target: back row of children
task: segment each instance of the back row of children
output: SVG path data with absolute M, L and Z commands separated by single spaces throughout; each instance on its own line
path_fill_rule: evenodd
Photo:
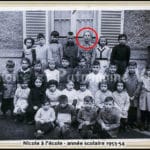
M 140 79 L 136 71 L 137 66 L 136 62 L 129 62 L 127 72 L 123 75 L 117 73 L 118 64 L 111 62 L 107 71 L 101 73 L 100 61 L 97 60 L 93 62 L 90 67 L 86 67 L 86 58 L 81 56 L 76 67 L 70 67 L 71 60 L 65 56 L 61 58 L 61 66 L 52 58 L 48 60 L 48 68 L 43 70 L 42 66 L 46 65 L 45 59 L 41 60 L 36 59 L 32 65 L 29 58 L 24 57 L 21 62 L 21 67 L 16 74 L 14 71 L 15 64 L 12 60 L 8 60 L 6 64 L 6 71 L 1 74 L 1 86 L 2 104 L 1 109 L 4 115 L 10 108 L 12 116 L 14 113 L 17 120 L 22 120 L 25 118 L 31 123 L 35 117 L 37 133 L 43 133 L 43 126 L 45 130 L 49 129 L 49 124 L 44 126 L 40 124 L 38 119 L 43 115 L 45 122 L 41 123 L 52 122 L 51 127 L 57 126 L 60 135 L 68 135 L 68 125 L 67 127 L 62 123 L 64 118 L 70 120 L 67 114 L 67 118 L 65 113 L 71 113 L 74 119 L 73 120 L 78 122 L 79 126 L 78 127 L 83 137 L 85 137 L 93 131 L 93 126 L 96 122 L 103 126 L 103 131 L 108 130 L 111 130 L 106 127 L 109 123 L 113 125 L 112 116 L 104 113 L 103 117 L 101 111 L 104 107 L 108 109 L 107 104 L 110 100 L 112 102 L 112 106 L 115 106 L 117 112 L 120 111 L 120 121 L 116 115 L 117 120 L 114 124 L 120 125 L 120 129 L 125 130 L 126 126 L 129 125 L 133 127 L 137 125 L 137 110 L 141 110 L 141 119 L 140 121 L 141 129 L 149 130 L 150 118 L 150 102 L 149 98 L 150 84 L 150 69 L 148 66 L 144 74 Z M 50 112 L 51 116 L 43 112 L 43 106 L 45 111 L 47 109 L 45 99 L 50 102 L 51 108 Z M 60 104 L 65 102 L 67 102 L 68 109 L 64 110 L 58 107 L 66 107 Z M 103 118 L 99 119 L 104 121 L 96 121 L 99 115 Z M 102 134 L 106 136 L 105 134 L 110 135 L 110 131 Z M 100 122 L 107 122 L 105 127 L 104 123 L 100 124 Z M 57 115 L 63 112 L 63 115 Z M 88 123 L 88 127 L 84 126 Z M 111 127 L 112 131 L 115 128 Z M 54 38 L 53 42 L 56 42 Z

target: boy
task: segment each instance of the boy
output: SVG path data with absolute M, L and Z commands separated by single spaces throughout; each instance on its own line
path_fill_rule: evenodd
M 63 49 L 62 45 L 58 42 L 59 36 L 59 32 L 57 31 L 52 31 L 51 34 L 51 40 L 48 51 L 48 60 L 53 59 L 55 60 L 56 64 L 56 66 L 58 66 L 62 63 L 61 62 L 63 55 Z
M 115 63 L 117 66 L 117 73 L 121 75 L 122 76 L 125 72 L 129 62 L 130 58 L 130 47 L 126 45 L 127 39 L 127 35 L 125 34 L 120 34 L 118 37 L 119 45 L 117 45 L 112 49 L 111 58 L 111 63 Z
M 85 97 L 84 98 L 84 107 L 80 109 L 78 113 L 77 120 L 79 122 L 79 126 L 78 128 L 82 138 L 92 138 L 93 136 L 93 128 L 96 122 L 97 113 L 94 107 L 93 106 L 93 98 L 91 96 L 87 96 Z
M 116 90 L 116 82 L 120 80 L 121 80 L 121 78 L 119 74 L 117 72 L 116 74 L 117 68 L 116 64 L 111 63 L 109 66 L 108 71 L 106 73 L 105 78 L 107 82 L 108 87 L 108 91 L 109 89 L 112 93 L 113 92 Z
M 97 61 L 95 61 L 92 66 L 92 73 L 91 73 L 87 75 L 85 80 L 88 84 L 88 88 L 92 93 L 94 97 L 96 93 L 99 88 L 99 84 L 102 80 L 103 78 L 104 80 L 104 76 L 100 71 L 100 63 Z
M 125 77 L 124 75 L 124 80 L 127 92 L 129 94 L 130 100 L 130 106 L 129 110 L 128 114 L 129 112 L 128 122 L 131 128 L 135 128 L 137 125 L 137 111 L 139 104 L 138 100 L 139 102 L 140 90 L 140 84 L 141 86 L 139 79 L 136 74 L 137 63 L 133 61 L 131 62 L 129 62 L 128 71 L 127 75 Z
M 36 53 L 36 58 L 40 60 L 42 64 L 43 69 L 46 69 L 47 65 L 47 59 L 48 61 L 47 55 L 48 51 L 48 47 L 45 43 L 45 37 L 43 33 L 39 33 L 37 36 L 38 45 L 37 45 L 35 49 Z
M 55 117 L 55 112 L 53 108 L 50 107 L 50 102 L 46 101 L 45 100 L 42 106 L 37 112 L 34 119 L 35 119 L 35 126 L 36 130 L 35 134 L 36 138 L 40 138 L 41 137 L 50 130 L 54 129 L 54 123 L 55 119 L 56 115 Z
M 6 71 L 2 73 L 3 87 L 3 96 L 1 108 L 2 111 L 4 116 L 5 116 L 7 111 L 10 109 L 11 113 L 12 118 L 13 116 L 13 107 L 14 109 L 13 102 L 13 97 L 14 97 L 17 86 L 16 72 L 15 74 L 14 70 L 15 64 L 12 60 L 8 60 L 6 63 Z
M 120 120 L 121 112 L 115 107 L 114 106 L 114 101 L 112 97 L 106 97 L 104 102 L 104 106 L 100 111 L 97 118 L 98 128 L 99 129 L 98 133 L 100 136 L 100 138 L 116 138 L 117 136 L 118 131 L 120 124 Z
M 67 138 L 72 138 L 71 131 L 72 126 L 74 122 L 76 119 L 75 115 L 75 111 L 73 107 L 72 106 L 68 104 L 68 99 L 66 95 L 61 95 L 60 97 L 59 95 L 58 102 L 59 100 L 59 105 L 57 105 L 55 110 L 56 112 L 56 125 L 57 125 L 56 129 L 56 133 L 59 138 L 64 138 L 62 139 Z
M 28 58 L 30 61 L 32 65 L 33 65 L 36 59 L 36 53 L 35 49 L 33 49 L 34 42 L 35 42 L 33 38 L 26 38 L 24 41 L 24 45 L 25 43 L 26 47 L 23 52 L 22 57 L 23 58 Z

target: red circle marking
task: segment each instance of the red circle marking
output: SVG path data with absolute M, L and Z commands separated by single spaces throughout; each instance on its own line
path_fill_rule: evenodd
M 94 29 L 90 27 L 86 27 L 79 29 L 79 30 L 76 34 L 76 39 L 75 37 L 77 45 L 84 50 L 88 51 L 92 49 L 97 45 L 98 41 L 98 35 L 95 29 Z M 88 47 L 86 47 L 80 44 L 78 37 L 81 31 L 83 31 L 84 30 L 92 30 L 90 31 L 94 32 L 95 36 L 96 34 L 96 39 L 94 43 L 92 43 L 94 44 Z

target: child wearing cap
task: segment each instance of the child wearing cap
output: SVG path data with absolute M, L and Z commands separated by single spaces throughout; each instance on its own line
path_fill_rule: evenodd
M 73 72 L 73 68 L 70 67 L 70 63 L 67 57 L 63 57 L 61 62 L 61 66 L 58 68 L 60 76 L 59 89 L 62 90 L 64 89 L 68 78 L 71 78 Z
M 62 63 L 61 62 L 63 55 L 63 48 L 62 43 L 61 45 L 58 41 L 59 37 L 59 32 L 57 31 L 52 31 L 51 34 L 51 40 L 48 51 L 48 60 L 53 59 L 55 60 L 56 64 L 56 66 L 58 66 Z
M 112 92 L 108 90 L 108 86 L 106 81 L 104 80 L 103 79 L 101 83 L 100 81 L 100 86 L 99 84 L 100 90 L 97 91 L 95 95 L 95 105 L 99 108 L 97 109 L 102 109 L 104 105 L 105 98 L 108 97 L 112 96 Z
M 28 58 L 23 58 L 21 61 L 21 68 L 18 70 L 17 75 L 17 83 L 19 87 L 19 83 L 23 81 L 21 80 L 26 80 L 28 83 L 28 85 L 31 89 L 32 85 L 32 71 L 30 61 Z
M 2 101 L 1 109 L 2 111 L 4 116 L 5 116 L 7 111 L 10 110 L 11 112 L 11 116 L 13 116 L 13 97 L 14 97 L 17 86 L 17 83 L 16 74 L 14 70 L 15 66 L 15 64 L 12 60 L 8 60 L 6 63 L 6 72 L 5 70 L 2 74 L 3 87 L 3 91 L 2 96 L 3 94 Z
M 58 88 L 57 90 L 58 84 L 59 83 L 55 80 L 50 80 L 47 85 L 46 93 L 46 97 L 48 101 L 50 101 L 51 106 L 54 108 L 57 107 L 55 106 L 59 104 L 58 99 L 58 98 L 61 94 L 61 92 Z
M 93 132 L 94 126 L 96 122 L 97 113 L 94 107 L 93 106 L 93 98 L 91 96 L 87 96 L 85 97 L 84 98 L 84 105 L 79 111 L 77 116 L 77 120 L 79 123 L 78 129 L 79 129 L 80 134 L 82 138 L 92 138 L 93 136 Z
M 97 118 L 97 123 L 98 127 L 97 125 L 98 134 L 100 137 L 101 138 L 116 138 L 118 133 L 118 130 L 120 125 L 120 121 L 121 113 L 118 108 L 114 106 L 114 101 L 113 97 L 106 97 L 104 101 L 104 106 L 100 111 Z
M 48 47 L 45 43 L 45 35 L 43 33 L 39 33 L 37 36 L 37 40 L 38 44 L 35 49 L 36 53 L 36 59 L 39 59 L 41 61 L 43 69 L 46 69 L 47 65 L 48 57 Z
M 138 115 L 139 104 L 139 100 L 141 84 L 140 80 L 136 73 L 137 65 L 137 63 L 133 61 L 128 63 L 130 64 L 129 65 L 127 69 L 127 73 L 128 74 L 124 75 L 123 80 L 124 80 L 127 92 L 129 94 L 130 100 L 130 106 L 128 114 L 129 114 L 128 121 L 129 126 L 132 128 L 133 128 L 137 127 L 138 123 L 137 115 Z
M 100 63 L 97 61 L 95 61 L 92 66 L 92 72 L 87 75 L 85 80 L 88 84 L 88 88 L 92 93 L 94 97 L 96 93 L 99 88 L 99 82 L 103 81 L 101 80 L 105 78 L 104 76 L 100 71 Z
M 34 48 L 33 49 L 34 42 L 35 42 L 33 38 L 26 38 L 25 40 L 24 38 L 24 43 L 26 47 L 23 52 L 22 54 L 22 58 L 28 58 L 30 60 L 31 64 L 32 65 L 33 65 L 36 59 L 36 52 Z
M 44 101 L 42 105 L 36 113 L 34 118 L 35 120 L 35 130 L 36 128 L 35 136 L 36 138 L 40 138 L 44 136 L 44 134 L 48 133 L 47 132 L 52 130 L 53 128 L 54 130 L 55 124 L 54 125 L 55 118 L 56 118 L 54 109 L 51 107 L 50 106 L 50 102 L 48 101 Z
M 20 85 L 21 86 L 17 88 L 14 96 L 14 102 L 13 100 L 14 106 L 14 111 L 13 111 L 16 117 L 16 121 L 26 121 L 26 112 L 29 102 L 28 104 L 29 99 L 30 89 L 28 86 L 28 82 L 27 80 L 23 80 L 19 82 Z
M 60 78 L 60 74 L 58 70 L 57 68 L 56 70 L 56 64 L 54 60 L 52 59 L 53 60 L 49 60 L 48 65 L 48 70 L 47 68 L 44 72 L 46 76 L 46 82 L 49 82 L 51 80 L 56 80 L 58 83 L 60 79 L 58 78 Z
M 77 91 L 78 99 L 76 107 L 78 109 L 82 109 L 80 108 L 84 107 L 84 98 L 85 96 L 89 96 L 93 97 L 93 96 L 90 90 L 87 89 L 87 83 L 85 81 L 81 81 L 83 82 L 80 82 L 80 89 Z
M 55 110 L 56 112 L 56 133 L 59 139 L 60 138 L 72 138 L 71 129 L 72 131 L 72 126 L 74 122 L 76 119 L 75 111 L 73 107 L 72 106 L 68 104 L 68 97 L 65 95 L 61 95 L 60 97 L 59 95 L 58 102 L 59 100 L 59 105 L 57 105 Z
M 147 66 L 145 72 L 146 73 L 142 76 L 141 81 L 142 87 L 141 85 L 141 90 L 139 102 L 139 108 L 141 112 L 141 120 L 140 118 L 141 124 L 141 130 L 146 130 L 150 131 L 150 66 Z

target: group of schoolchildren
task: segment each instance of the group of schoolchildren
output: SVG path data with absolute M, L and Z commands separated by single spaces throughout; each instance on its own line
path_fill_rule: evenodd
M 13 60 L 8 60 L 6 64 L 6 71 L 2 72 L 0 78 L 0 94 L 2 98 L 1 110 L 5 118 L 8 110 L 10 110 L 12 116 L 16 122 L 22 122 L 30 124 L 35 124 L 35 136 L 39 138 L 55 129 L 55 136 L 59 138 L 73 138 L 72 131 L 77 129 L 82 138 L 94 138 L 98 135 L 98 138 L 116 138 L 119 132 L 125 131 L 129 128 L 135 128 L 140 127 L 141 130 L 150 130 L 150 66 L 146 67 L 144 72 L 140 77 L 137 68 L 137 63 L 133 61 L 129 61 L 130 53 L 130 48 L 126 44 L 127 38 L 125 34 L 119 35 L 118 39 L 119 45 L 115 46 L 110 53 L 106 38 L 101 37 L 93 55 L 95 59 L 91 65 L 87 64 L 88 59 L 79 56 L 79 49 L 72 40 L 73 33 L 69 32 L 68 44 L 63 47 L 58 40 L 59 34 L 56 30 L 51 33 L 51 41 L 48 48 L 45 44 L 45 36 L 40 33 L 37 37 L 38 45 L 34 48 L 34 40 L 31 38 L 26 38 L 24 41 L 26 48 L 23 52 L 21 63 L 21 67 L 15 73 L 15 64 Z M 68 46 L 73 48 L 73 52 L 69 54 Z M 142 113 L 139 121 L 138 118 L 138 111 Z M 68 52 L 64 51 L 66 47 Z M 83 52 L 87 53 L 90 51 L 85 51 Z

